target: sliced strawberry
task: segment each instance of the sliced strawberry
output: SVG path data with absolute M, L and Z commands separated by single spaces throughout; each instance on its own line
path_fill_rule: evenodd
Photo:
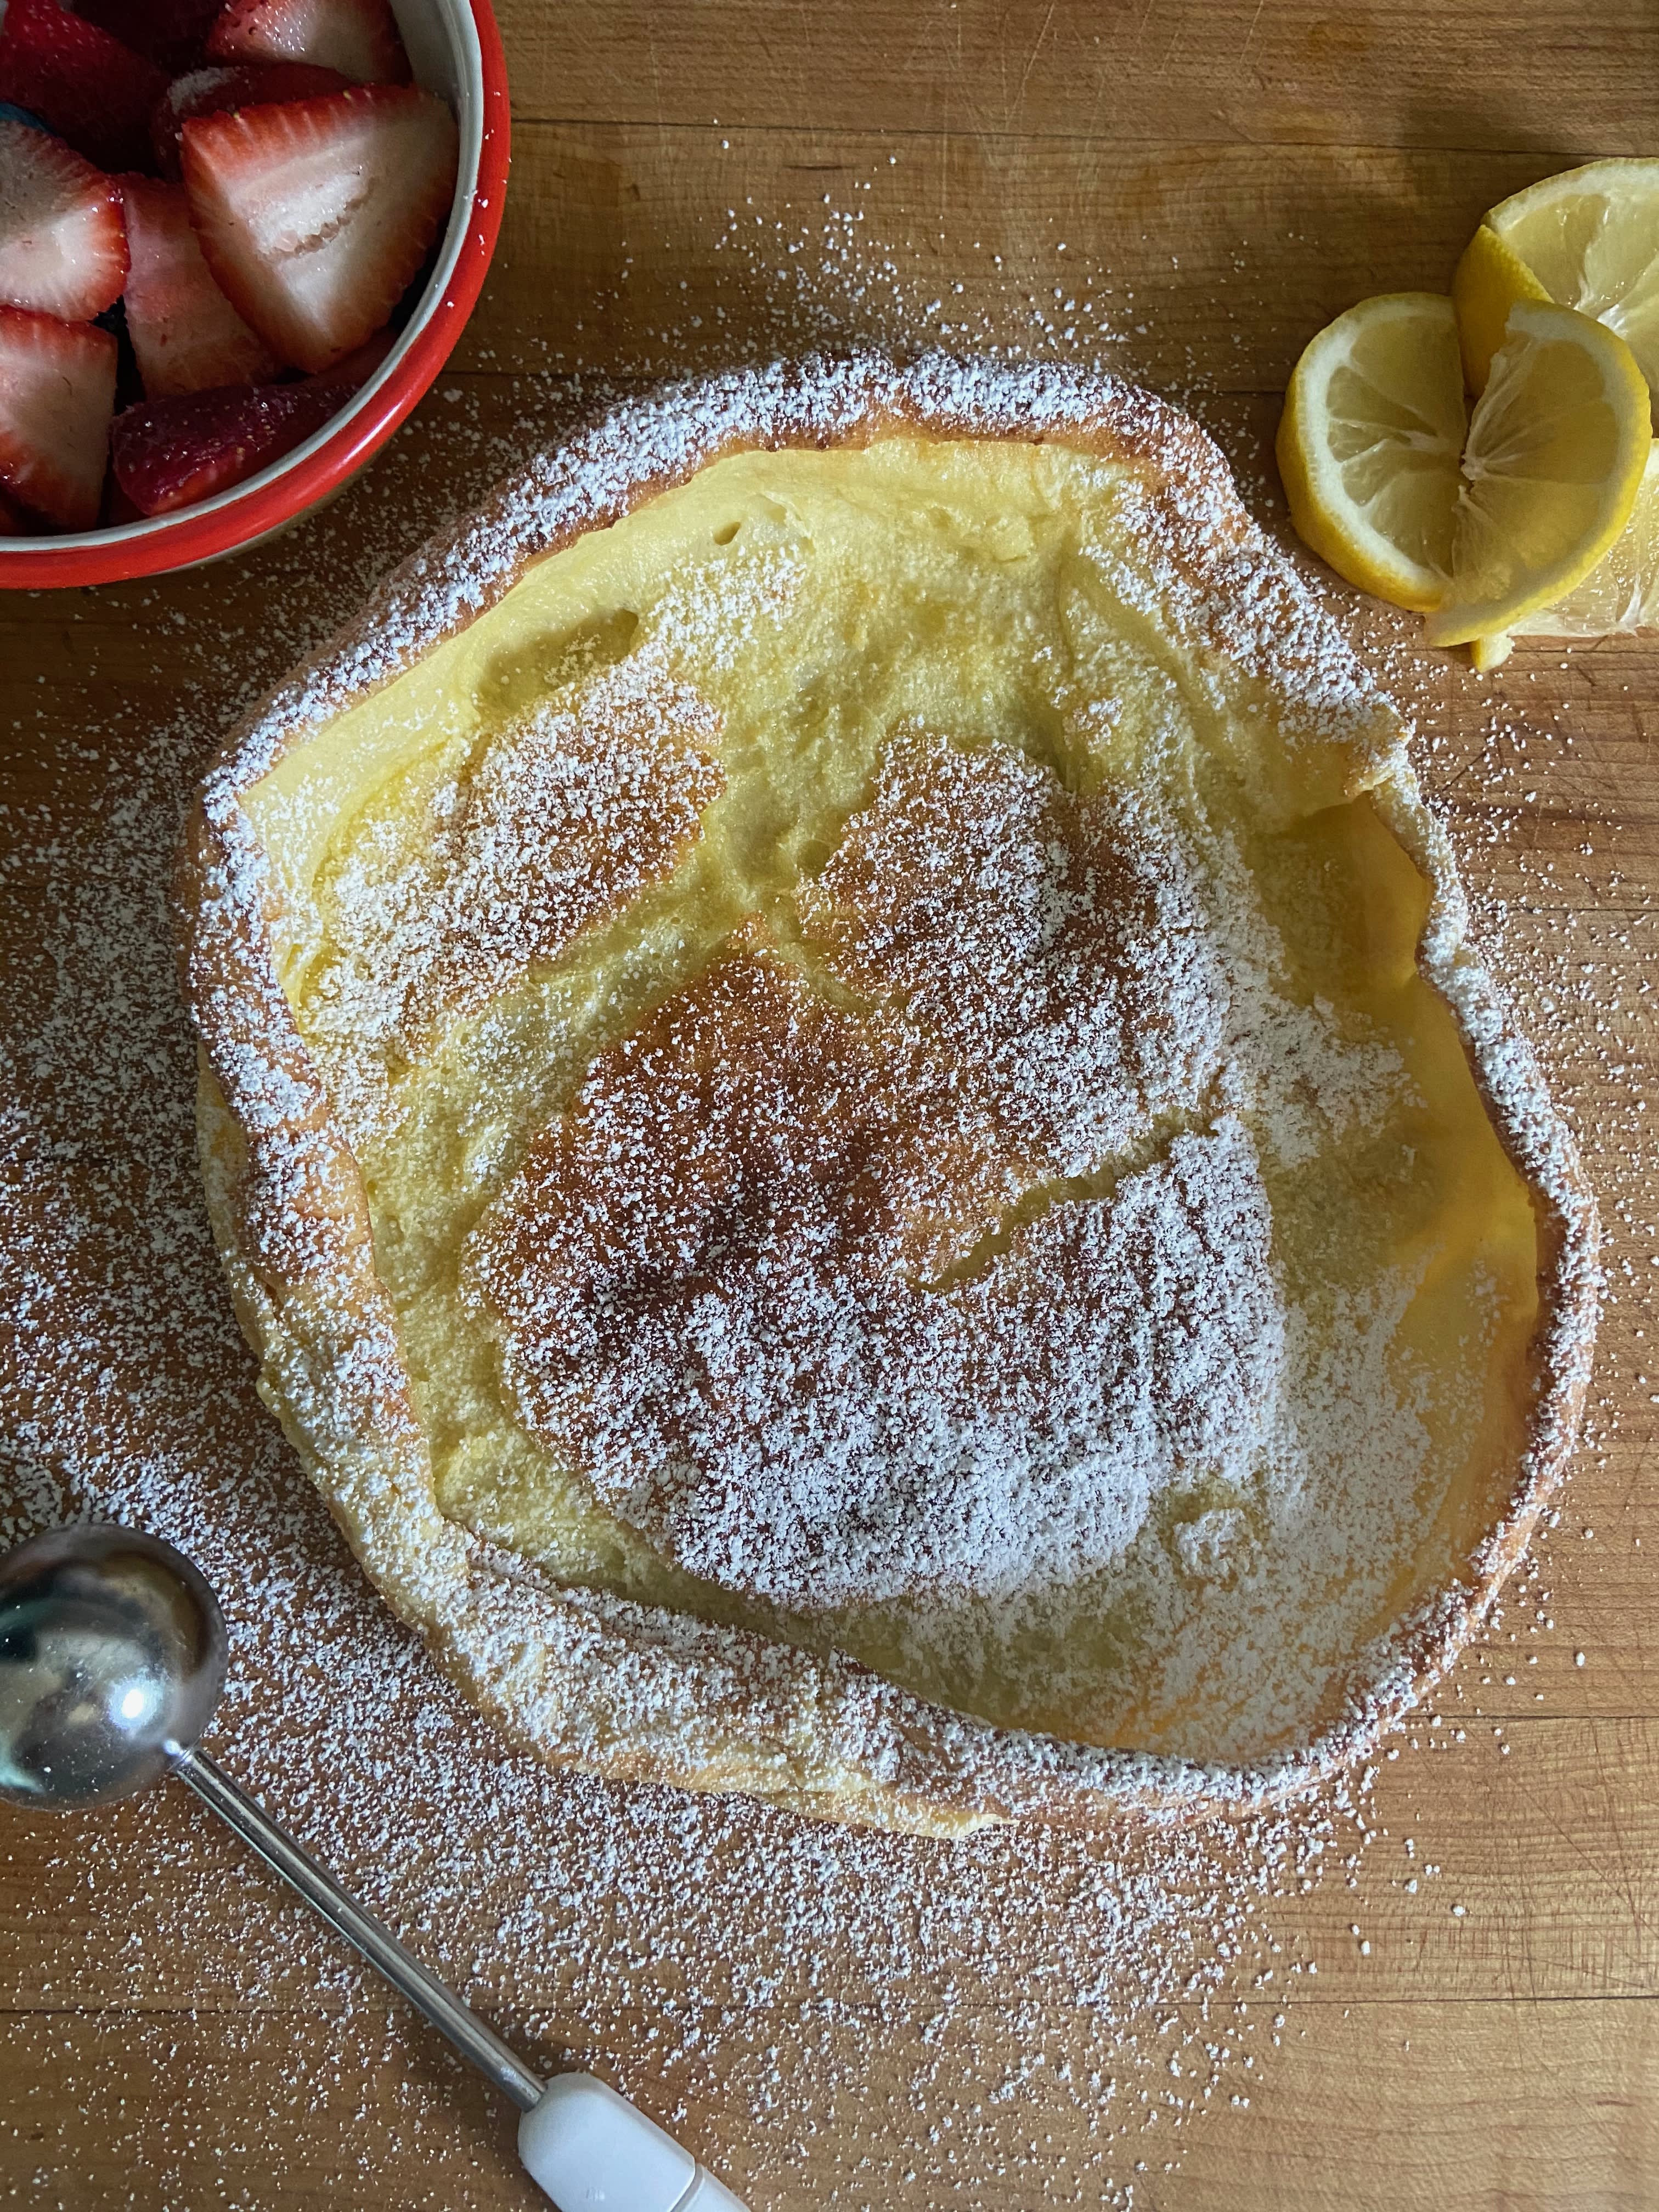
M 26 125 L 0 119 L 0 301 L 71 321 L 89 320 L 113 304 L 125 282 L 129 257 L 120 193 L 114 183 L 62 142 Z
M 210 266 L 227 296 L 283 361 L 314 372 L 327 368 L 384 325 L 441 228 L 453 193 L 459 134 L 444 103 L 414 88 L 378 86 L 293 104 L 191 119 L 182 128 L 182 161 L 192 216 Z
M 208 37 L 207 52 L 215 59 L 304 61 L 336 69 L 359 83 L 406 83 L 412 72 L 387 0 L 231 0 Z
M 114 336 L 96 326 L 0 306 L 0 487 L 16 502 L 70 531 L 90 529 L 98 520 L 115 387 L 118 348 Z
M 189 70 L 203 58 L 208 33 L 221 10 L 222 0 L 76 0 L 75 12 L 94 23 L 168 73 Z
M 342 407 L 376 364 L 372 362 L 347 376 L 337 371 L 297 383 L 230 387 L 141 404 L 116 417 L 110 444 L 118 491 L 145 515 L 172 512 L 238 484 L 307 439 Z
M 148 118 L 166 82 L 160 71 L 101 28 L 50 0 L 8 0 L 0 25 L 0 96 L 39 116 L 70 143 L 106 171 L 144 167 L 149 156 Z
M 125 296 L 126 322 L 147 398 L 155 398 L 239 383 L 253 384 L 275 375 L 278 364 L 213 281 L 191 222 L 188 203 L 183 186 L 137 177 L 120 179 L 132 264 Z
M 161 174 L 175 181 L 181 174 L 179 142 L 183 122 L 195 116 L 233 111 L 248 106 L 292 102 L 349 88 L 350 81 L 337 71 L 306 64 L 234 64 L 210 65 L 179 78 L 167 88 L 152 113 L 150 125 L 152 148 Z

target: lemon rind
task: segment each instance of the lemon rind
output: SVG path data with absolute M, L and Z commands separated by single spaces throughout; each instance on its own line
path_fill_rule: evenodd
M 1455 311 L 1465 376 L 1470 392 L 1478 396 L 1486 389 L 1493 356 L 1502 345 L 1510 311 L 1518 300 L 1549 301 L 1551 295 L 1492 225 L 1488 216 L 1476 230 L 1461 258 L 1453 278 L 1451 295 Z

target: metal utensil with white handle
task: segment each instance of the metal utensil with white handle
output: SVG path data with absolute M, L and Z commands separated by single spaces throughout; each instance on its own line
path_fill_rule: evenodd
M 108 1525 L 81 1524 L 34 1539 L 0 1559 L 0 1796 L 22 1806 L 70 1809 L 126 1796 L 172 1772 L 187 1784 L 522 2110 L 519 2152 L 530 2175 L 563 2212 L 743 2212 L 740 2203 L 662 2130 L 596 2077 L 571 2073 L 544 2082 L 195 1745 L 223 1688 L 228 1648 L 222 1616 L 210 1585 L 186 1558 L 158 1539 Z

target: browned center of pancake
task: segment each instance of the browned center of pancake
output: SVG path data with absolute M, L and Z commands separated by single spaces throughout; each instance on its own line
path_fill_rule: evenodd
M 1019 753 L 909 731 L 894 740 L 875 794 L 784 927 L 755 920 L 702 975 L 597 1063 L 469 1242 L 466 1279 L 497 1317 L 507 1371 L 528 1424 L 584 1474 L 604 1503 L 690 1572 L 798 1608 L 835 1606 L 942 1584 L 988 1591 L 1072 1577 L 1119 1553 L 1176 1469 L 1247 1455 L 1271 1402 L 1283 1323 L 1268 1258 L 1270 1222 L 1252 1140 L 1237 1121 L 1212 1115 L 1227 994 L 1167 825 L 1140 805 L 1103 792 L 1079 800 Z

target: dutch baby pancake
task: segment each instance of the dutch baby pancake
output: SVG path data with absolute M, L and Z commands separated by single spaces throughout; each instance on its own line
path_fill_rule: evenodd
M 267 1397 L 376 1583 L 471 1698 L 524 1747 L 605 1775 L 750 1792 L 813 1814 L 948 1834 L 996 1820 L 1259 1800 L 1360 1752 L 1444 1664 L 1492 1602 L 1570 1453 L 1594 1339 L 1595 1216 L 1571 1143 L 1465 934 L 1464 907 L 1444 836 L 1420 803 L 1398 715 L 1240 507 L 1221 459 L 1194 423 L 1139 391 L 1078 373 L 933 360 L 906 368 L 868 358 L 729 376 L 623 407 L 392 576 L 358 623 L 263 708 L 212 769 L 191 825 L 180 882 L 185 987 L 201 1035 L 201 1155 L 215 1230 Z

